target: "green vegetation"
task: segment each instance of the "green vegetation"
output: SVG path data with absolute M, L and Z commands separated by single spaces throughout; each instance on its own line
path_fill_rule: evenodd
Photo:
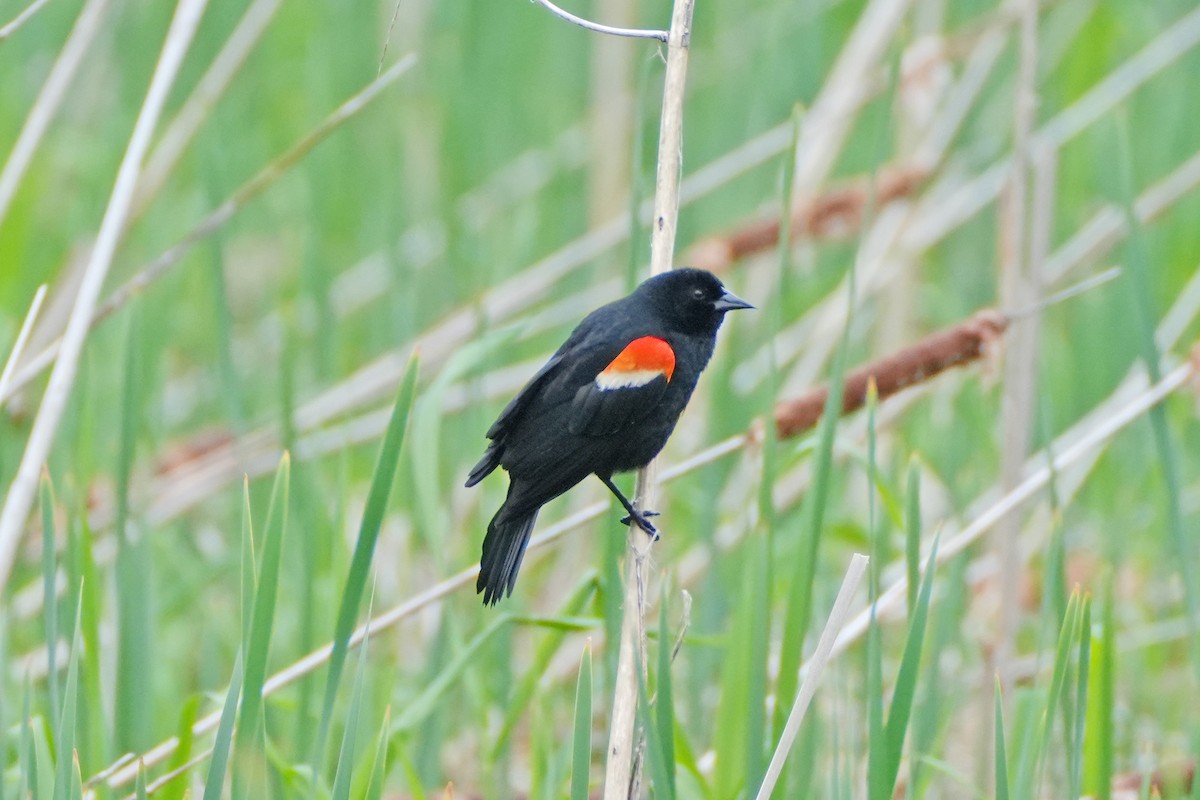
M 620 623 L 625 529 L 602 484 L 584 485 L 545 508 L 513 598 L 486 610 L 472 591 L 481 538 L 505 481 L 461 488 L 491 420 L 583 314 L 644 276 L 662 71 L 654 42 L 601 40 L 522 0 L 318 4 L 209 0 L 153 138 L 72 389 L 0 599 L 0 798 L 587 798 L 601 790 Z M 1031 51 L 1012 6 L 991 0 L 696 0 L 684 135 L 684 185 L 676 263 L 720 263 L 712 237 L 801 214 L 807 224 L 720 269 L 729 286 L 760 309 L 731 317 L 697 395 L 660 461 L 661 539 L 649 567 L 646 672 L 638 681 L 642 787 L 648 796 L 725 800 L 756 795 L 852 553 L 870 554 L 871 568 L 783 770 L 775 797 L 1037 797 L 1200 796 L 1187 778 L 1200 753 L 1199 438 L 1186 355 L 1200 332 L 1200 113 L 1200 14 L 1193 1 L 1046 0 Z M 174 12 L 173 3 L 50 0 L 9 30 L 26 0 L 0 0 L 0 363 L 11 353 L 38 286 L 51 286 L 9 386 L 0 385 L 0 490 L 12 486 L 48 383 L 43 356 L 61 333 Z M 987 338 L 984 356 L 898 393 L 872 390 L 865 410 L 791 434 L 742 437 L 778 403 L 993 307 L 1013 314 L 1004 342 Z M 69 39 L 85 48 L 42 134 L 33 109 Z M 1121 276 L 1035 313 L 1030 304 L 1116 265 Z M 1026 79 L 1035 94 L 1031 138 L 1020 135 L 1015 107 Z M 665 26 L 669 2 L 638 3 L 631 26 Z M 574 1 L 570 10 L 611 23 L 623 4 Z M 1010 290 L 1014 262 L 1040 289 Z M 1005 485 L 1003 465 L 1028 457 L 1026 471 Z M 845 50 L 862 19 L 879 25 Z M 18 141 L 35 145 L 20 171 Z

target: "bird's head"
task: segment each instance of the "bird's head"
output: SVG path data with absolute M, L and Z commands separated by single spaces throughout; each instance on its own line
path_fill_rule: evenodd
M 639 286 L 636 293 L 652 304 L 672 327 L 689 334 L 716 333 L 726 312 L 739 309 L 750 309 L 755 307 L 727 290 L 720 280 L 710 272 L 694 268 L 682 267 L 651 277 Z

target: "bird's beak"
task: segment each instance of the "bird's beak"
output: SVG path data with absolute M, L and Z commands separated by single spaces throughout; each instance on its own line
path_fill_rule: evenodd
M 717 311 L 724 312 L 741 309 L 755 309 L 753 305 L 743 300 L 727 290 L 719 299 L 715 301 L 714 306 Z

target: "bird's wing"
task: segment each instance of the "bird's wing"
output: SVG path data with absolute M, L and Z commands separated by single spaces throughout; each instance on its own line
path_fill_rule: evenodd
M 470 487 L 475 485 L 498 467 L 504 454 L 507 434 L 526 408 L 535 401 L 545 385 L 558 370 L 564 359 L 565 348 L 562 348 L 539 370 L 505 408 L 485 434 L 491 440 L 484 454 L 469 473 L 465 486 Z
M 502 411 L 498 417 L 486 433 L 487 438 L 495 440 L 501 438 L 511 425 L 519 417 L 521 413 L 538 394 L 542 387 L 558 369 L 564 360 L 567 350 L 564 344 L 527 383 Z
M 641 336 L 630 341 L 601 369 L 592 371 L 592 376 L 577 389 L 572 400 L 569 429 L 572 434 L 594 437 L 609 436 L 644 418 L 661 400 L 668 386 L 675 368 L 675 353 L 664 339 L 653 336 Z
M 487 432 L 486 437 L 499 443 L 527 409 L 537 405 L 555 405 L 571 397 L 578 383 L 589 379 L 615 356 L 624 343 L 613 344 L 607 340 L 604 315 L 614 303 L 594 311 L 584 318 L 546 363 L 525 385 L 503 410 Z

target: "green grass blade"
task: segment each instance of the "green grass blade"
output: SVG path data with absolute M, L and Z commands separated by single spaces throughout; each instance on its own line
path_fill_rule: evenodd
M 415 730 L 436 708 L 438 702 L 462 675 L 484 645 L 501 629 L 512 622 L 512 617 L 506 614 L 496 618 L 482 631 L 473 638 L 438 675 L 405 709 L 393 724 L 392 734 L 408 734 Z
M 1066 557 L 1065 532 L 1060 515 L 1054 514 L 1055 519 L 1046 551 L 1043 585 L 1043 598 L 1042 602 L 1044 618 L 1059 621 L 1063 619 L 1065 614 L 1069 591 L 1066 573 Z
M 126 342 L 117 470 L 115 533 L 117 540 L 116 574 L 117 598 L 117 663 L 115 709 L 115 741 L 120 752 L 142 752 L 152 743 L 152 693 L 145 689 L 153 683 L 153 671 L 156 660 L 153 655 L 150 591 L 153 567 L 144 537 L 134 537 L 129 517 L 129 497 L 137 435 L 141 418 L 141 388 L 140 317 L 135 306 L 130 316 Z
M 877 392 L 873 379 L 868 383 L 867 404 L 867 420 L 868 452 L 867 456 L 868 490 L 868 520 L 867 527 L 870 549 L 868 596 L 871 603 L 867 647 L 867 677 L 866 681 L 868 732 L 868 797 L 872 800 L 887 800 L 891 793 L 888 777 L 890 759 L 884 725 L 882 663 L 882 637 L 874 605 L 879 598 L 881 565 L 885 562 L 882 531 L 876 518 L 876 418 Z
M 870 615 L 866 646 L 867 670 L 866 686 L 867 700 L 868 758 L 867 770 L 869 800 L 879 800 L 888 796 L 886 780 L 888 755 L 884 724 L 882 672 L 882 652 L 881 633 L 873 604 Z
M 222 793 L 230 752 L 243 677 L 242 656 L 240 650 L 235 661 L 229 686 L 224 702 L 216 733 L 202 800 L 220 800 Z
M 994 717 L 994 742 L 995 796 L 996 800 L 1009 800 L 1009 767 L 1006 752 L 1001 685 L 998 675 L 995 682 Z
M 70 526 L 68 533 L 68 565 L 69 585 L 79 587 L 77 600 L 81 606 L 81 638 L 83 648 L 81 670 L 81 689 L 79 711 L 80 739 L 78 748 L 82 763 L 89 764 L 88 757 L 106 759 L 110 756 L 112 734 L 106 712 L 109 689 L 102 685 L 100 625 L 103 614 L 102 589 L 104 585 L 99 576 L 92 548 L 93 534 L 87 527 L 86 515 L 80 515 L 78 523 Z
M 870 547 L 870 562 L 868 572 L 868 595 L 873 603 L 878 598 L 880 591 L 880 575 L 883 565 L 887 560 L 883 533 L 879 524 L 877 509 L 878 498 L 875 489 L 879 482 L 876 457 L 877 443 L 877 415 L 878 393 L 875 382 L 872 377 L 868 382 L 866 404 L 868 445 L 867 452 L 867 474 L 868 480 L 867 503 L 867 530 Z
M 208 282 L 211 298 L 211 328 L 215 334 L 216 362 L 220 389 L 219 396 L 222 400 L 232 428 L 238 434 L 244 432 L 246 415 L 243 400 L 243 391 L 234 360 L 233 321 L 228 299 L 223 252 L 225 238 L 219 229 L 209 241 L 210 258 L 207 262 L 210 278 Z M 214 206 L 220 202 L 218 193 L 212 191 L 211 180 L 214 172 L 204 171 L 210 178 L 209 194 L 214 200 Z
M 769 555 L 764 537 L 755 537 L 746 543 L 740 593 L 726 637 L 725 666 L 720 676 L 721 688 L 717 717 L 723 721 L 713 736 L 717 762 L 723 765 L 716 775 L 716 795 L 730 798 L 749 786 L 757 786 L 765 769 L 763 754 L 767 634 L 766 603 L 767 586 L 763 583 L 768 567 Z
M 376 739 L 376 744 L 369 774 L 370 776 L 368 784 L 363 794 L 363 800 L 382 800 L 383 786 L 387 776 L 389 735 L 391 724 L 391 710 L 390 705 L 385 711 L 382 723 Z
M 667 619 L 667 599 L 664 591 L 660 604 L 657 679 L 655 706 L 654 710 L 657 730 L 662 751 L 669 791 L 668 796 L 675 797 L 677 792 L 675 769 L 674 734 L 676 730 L 672 678 L 672 642 Z
M 766 771 L 769 755 L 765 748 L 767 681 L 767 665 L 769 660 L 770 600 L 771 556 L 769 540 L 764 537 L 752 547 L 751 561 L 759 562 L 751 568 L 757 577 L 746 596 L 748 627 L 747 646 L 742 674 L 745 684 L 743 713 L 745 718 L 744 742 L 746 771 L 745 775 L 746 785 L 759 785 Z
M 369 572 L 371 562 L 392 486 L 404 439 L 407 422 L 415 398 L 418 362 L 415 353 L 410 362 L 396 399 L 372 480 L 347 578 L 342 593 L 329 664 L 321 716 L 314 744 L 312 762 L 314 766 L 320 763 L 328 734 L 338 685 L 348 651 L 349 640 L 354 628 Z
M 79 662 L 81 649 L 80 624 L 81 608 L 77 606 L 72 642 L 64 693 L 61 719 L 56 740 L 56 773 L 53 796 L 55 800 L 66 800 L 70 798 L 74 781 L 73 766 L 75 762 L 75 743 L 79 673 Z
M 1130 232 L 1125 250 L 1127 279 L 1133 304 L 1141 354 L 1151 382 L 1158 383 L 1162 378 L 1160 355 L 1155 330 L 1157 317 L 1153 305 L 1154 280 L 1151 276 L 1152 264 L 1143 229 L 1135 211 L 1136 193 L 1133 169 L 1134 158 L 1130 140 L 1128 117 L 1123 113 L 1117 117 L 1122 204 Z M 1190 661 L 1196 677 L 1200 680 L 1200 587 L 1195 566 L 1197 558 L 1195 543 L 1184 520 L 1181 471 L 1175 436 L 1170 429 L 1164 404 L 1155 404 L 1147 413 L 1162 469 L 1162 477 L 1167 495 L 1167 517 L 1170 539 L 1178 557 L 1173 559 L 1183 581 L 1189 628 Z
M 929 757 L 941 752 L 939 738 L 944 732 L 944 725 L 947 714 L 953 711 L 954 688 L 951 679 L 956 671 L 944 665 L 943 656 L 947 649 L 955 643 L 964 623 L 967 604 L 967 582 L 965 575 L 969 562 L 967 554 L 955 558 L 942 571 L 939 605 L 930 609 L 930 619 L 924 661 L 927 666 L 922 680 L 923 695 L 913 716 L 908 774 L 908 797 L 915 800 L 924 796 L 932 775 L 927 774 L 925 769 Z
M 441 433 L 445 394 L 454 383 L 494 363 L 502 350 L 513 342 L 518 332 L 517 328 L 508 328 L 461 346 L 430 382 L 412 409 L 412 427 L 408 458 L 413 467 L 416 535 L 433 549 L 435 557 L 444 549 L 437 546 L 437 533 L 446 527 L 444 488 L 441 453 L 444 446 Z
M 47 648 L 47 685 L 51 719 L 57 723 L 60 713 L 57 659 L 58 625 L 57 571 L 56 554 L 57 550 L 53 490 L 49 474 L 43 469 L 39 490 L 42 524 L 43 618 L 44 638 Z
M 366 664 L 370 633 L 368 629 L 360 646 L 351 699 L 346 718 L 345 727 L 335 772 L 331 800 L 348 800 L 355 757 L 359 720 L 365 681 Z
M 135 796 L 136 800 L 148 800 L 146 780 L 145 769 L 144 763 L 139 762 L 135 788 Z
M 671 800 L 675 797 L 672 773 L 674 765 L 666 762 L 663 741 L 665 737 L 673 736 L 673 728 L 663 731 L 655 719 L 649 698 L 644 675 L 640 668 L 636 670 L 638 681 L 638 715 L 641 727 L 645 737 L 645 751 L 649 777 L 654 788 L 655 797 L 662 797 Z
M 243 507 L 241 537 L 240 602 L 242 619 L 242 653 L 248 648 L 253 616 L 254 601 L 258 585 L 257 565 L 248 478 L 243 478 Z
M 920 500 L 920 471 L 918 459 L 914 456 L 910 461 L 907 474 L 905 501 L 905 558 L 907 581 L 908 614 L 911 619 L 916 606 L 920 582 L 920 543 L 922 524 Z
M 22 712 L 22 719 L 19 743 L 18 765 L 20 776 L 18 784 L 17 797 L 23 800 L 27 797 L 32 798 L 40 797 L 39 792 L 38 773 L 35 748 L 32 727 L 32 712 L 31 705 L 32 687 L 27 675 L 24 684 L 24 694 Z
M 1072 649 L 1077 637 L 1080 612 L 1080 594 L 1075 590 L 1068 599 L 1068 609 L 1060 628 L 1049 692 L 1033 731 L 1033 738 L 1022 750 L 1016 785 L 1018 796 L 1029 797 L 1034 796 L 1039 769 L 1044 760 L 1054 718 L 1069 671 Z
M 176 737 L 179 743 L 168 764 L 167 772 L 174 772 L 183 768 L 192 758 L 194 747 L 194 738 L 193 727 L 197 718 L 201 700 L 201 695 L 192 695 L 183 703 L 176 728 Z M 187 780 L 172 780 L 163 787 L 159 796 L 165 800 L 183 800 L 187 786 Z
M 1112 791 L 1114 748 L 1114 716 L 1116 655 L 1113 580 L 1110 572 L 1104 584 L 1104 602 L 1100 629 L 1093 637 L 1092 648 L 1097 656 L 1089 661 L 1088 683 L 1092 690 L 1088 693 L 1083 749 L 1082 792 L 1099 800 L 1110 800 Z
M 424 785 L 414 765 L 405 748 L 401 747 L 398 751 L 398 755 L 400 762 L 400 766 L 403 772 L 412 800 L 427 800 L 427 796 L 424 789 Z
M 538 644 L 532 660 L 523 677 L 505 704 L 506 708 L 504 721 L 491 749 L 491 760 L 495 760 L 506 744 L 514 728 L 525 712 L 555 654 L 565 639 L 568 632 L 581 629 L 576 625 L 571 624 L 573 615 L 579 614 L 593 596 L 597 583 L 595 572 L 586 574 L 570 595 L 560 610 L 558 621 L 551 619 L 537 620 L 538 624 L 542 624 L 552 629 Z M 522 617 L 518 622 L 528 622 Z
M 275 478 L 265 529 L 259 581 L 253 607 L 251 629 L 243 679 L 243 698 L 237 726 L 239 732 L 235 739 L 235 796 L 265 797 L 266 765 L 257 737 L 263 710 L 262 690 L 266 675 L 271 636 L 273 629 L 283 542 L 287 524 L 290 476 L 290 455 L 284 452 Z M 239 774 L 242 770 L 248 779 L 239 783 Z
M 623 580 L 620 566 L 625 553 L 625 543 L 622 536 L 603 536 L 600 549 L 602 553 L 600 604 L 604 616 L 605 642 L 619 642 L 623 617 Z M 600 675 L 615 675 L 618 665 L 619 647 L 604 647 L 601 654 L 602 664 Z
M 936 561 L 940 537 L 935 537 L 926 565 L 916 606 L 912 615 L 886 725 L 885 734 L 888 758 L 886 778 L 884 782 L 890 797 L 898 775 L 917 685 L 931 599 L 933 581 L 936 570 Z
M 570 796 L 572 800 L 588 800 L 589 796 L 592 743 L 592 665 L 591 644 L 589 639 L 582 658 L 577 682 L 573 724 Z
M 853 320 L 854 272 L 852 267 L 849 272 L 850 285 L 848 302 L 850 306 L 834 357 L 829 379 L 829 389 L 821 420 L 818 427 L 811 488 L 805 497 L 803 509 L 805 520 L 801 533 L 802 541 L 798 571 L 789 596 L 781 652 L 780 669 L 776 697 L 794 697 L 797 689 L 801 653 L 812 621 L 812 605 L 831 479 L 833 445 L 842 406 L 850 326 Z M 776 715 L 775 739 L 781 734 L 786 720 L 786 709 L 779 708 Z
M 1064 714 L 1064 729 L 1069 732 L 1067 746 L 1070 797 L 1081 797 L 1081 776 L 1083 756 L 1083 734 L 1086 720 L 1091 638 L 1092 632 L 1090 597 L 1085 595 L 1079 628 L 1079 638 L 1076 673 L 1077 677 L 1076 690 L 1070 714 Z
M 58 766 L 53 755 L 50 737 L 51 733 L 43 718 L 39 717 L 33 729 L 33 761 L 36 771 L 36 785 L 41 791 L 34 791 L 33 797 L 42 800 L 48 797 L 53 797 L 57 789 L 57 772 Z
M 72 753 L 72 767 L 71 784 L 69 796 L 70 800 L 83 800 L 83 784 L 79 756 L 77 751 Z

